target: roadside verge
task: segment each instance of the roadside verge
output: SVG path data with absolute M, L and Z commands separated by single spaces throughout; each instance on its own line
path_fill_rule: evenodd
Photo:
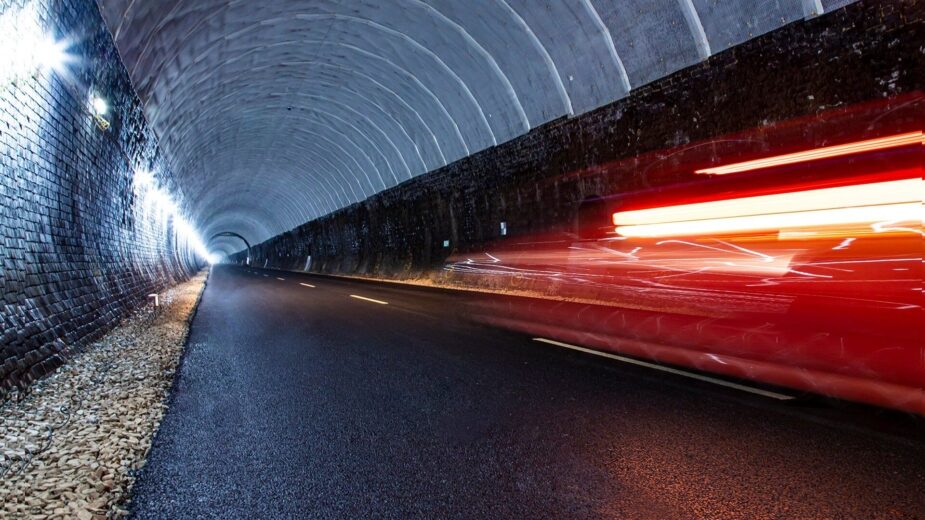
M 143 466 L 154 435 L 166 410 L 167 397 L 187 339 L 190 326 L 208 277 L 206 270 L 159 295 L 160 306 L 140 309 L 100 340 L 73 358 L 51 376 L 37 383 L 24 398 L 0 405 L 0 516 L 16 518 L 77 518 L 83 520 L 125 517 L 128 513 L 125 508 L 137 471 Z

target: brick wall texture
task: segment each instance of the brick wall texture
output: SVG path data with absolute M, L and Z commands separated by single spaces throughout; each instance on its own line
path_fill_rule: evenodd
M 827 126 L 824 137 L 813 123 L 813 117 L 881 99 L 884 113 L 893 112 L 923 88 L 923 1 L 904 1 L 863 1 L 812 19 L 797 22 L 716 55 L 705 62 L 633 91 L 629 97 L 580 116 L 554 121 L 523 136 L 408 181 L 382 193 L 270 239 L 252 249 L 252 266 L 336 274 L 355 274 L 390 279 L 429 278 L 440 283 L 447 274 L 442 268 L 450 254 L 482 250 L 500 239 L 500 222 L 507 222 L 508 240 L 541 232 L 563 232 L 574 229 L 580 202 L 588 197 L 617 194 L 692 179 L 694 174 L 670 154 L 657 155 L 659 150 L 669 150 L 757 128 L 750 141 L 766 146 L 760 131 L 800 117 L 806 120 L 798 128 L 805 142 L 839 138 L 838 130 Z M 921 124 L 921 113 L 900 124 Z M 245 255 L 240 252 L 231 259 L 242 263 Z
M 39 69 L 13 78 L 0 75 L 0 221 L 0 401 L 62 364 L 70 354 L 103 335 L 146 299 L 146 295 L 187 277 L 198 266 L 186 247 L 177 247 L 171 220 L 150 206 L 132 180 L 137 167 L 156 172 L 160 184 L 169 191 L 172 186 L 153 132 L 147 127 L 141 108 L 97 8 L 92 0 L 0 0 L 0 17 L 34 17 L 42 31 L 55 38 L 71 38 L 70 54 L 78 58 L 62 73 Z M 109 101 L 111 127 L 107 132 L 100 131 L 87 108 L 93 94 Z

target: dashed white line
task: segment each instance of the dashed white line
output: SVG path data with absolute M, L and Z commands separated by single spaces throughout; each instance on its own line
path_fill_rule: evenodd
M 276 277 L 276 279 L 281 281 L 285 281 L 285 279 L 280 277 Z
M 309 284 L 305 283 L 300 283 L 300 285 L 311 288 L 315 288 L 317 286 Z
M 534 341 L 540 342 L 599 356 L 623 362 L 657 370 L 738 390 L 747 392 L 782 401 L 795 399 L 792 396 L 739 384 L 690 372 L 613 354 L 544 338 L 533 338 Z
M 379 304 L 386 305 L 389 303 L 384 301 L 383 301 L 365 297 L 357 295 L 351 294 L 350 297 Z

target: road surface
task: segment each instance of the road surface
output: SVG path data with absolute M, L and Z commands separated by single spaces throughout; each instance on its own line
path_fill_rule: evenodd
M 531 338 L 470 323 L 461 312 L 470 294 L 227 266 L 214 267 L 197 314 L 168 410 L 135 488 L 133 515 L 142 518 L 925 518 L 925 428 L 922 421 L 894 412 L 821 399 L 785 401 L 537 342 Z

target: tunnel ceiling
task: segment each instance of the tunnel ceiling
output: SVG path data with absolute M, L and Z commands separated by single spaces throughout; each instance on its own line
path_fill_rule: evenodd
M 99 0 L 100 7 L 179 185 L 204 236 L 226 231 L 238 233 L 255 243 L 470 154 L 511 139 L 559 116 L 575 115 L 626 96 L 629 91 L 746 40 L 845 1 L 791 0 L 198 0 Z M 222 249 L 241 249 L 225 239 Z

